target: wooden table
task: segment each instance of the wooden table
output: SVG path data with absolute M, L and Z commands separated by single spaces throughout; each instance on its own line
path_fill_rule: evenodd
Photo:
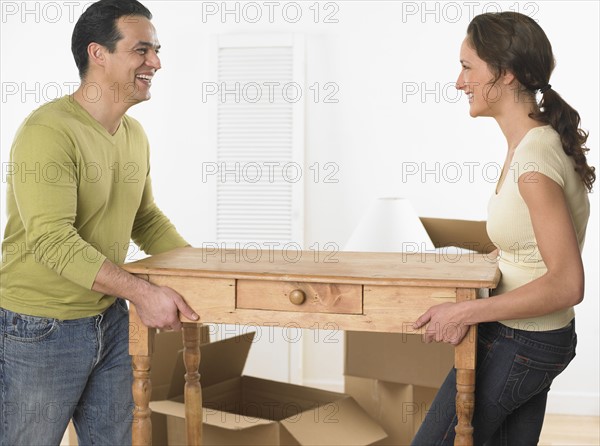
M 185 405 L 187 440 L 189 445 L 200 445 L 202 438 L 202 400 L 198 369 L 200 363 L 199 332 L 201 323 L 217 323 L 261 325 L 286 324 L 308 328 L 337 326 L 341 330 L 417 333 L 412 327 L 413 322 L 431 306 L 444 302 L 458 302 L 473 299 L 497 286 L 499 274 L 496 264 L 486 257 L 478 254 L 464 254 L 460 257 L 434 254 L 320 252 L 298 251 L 205 250 L 193 248 L 182 248 L 125 265 L 124 269 L 157 285 L 172 287 L 200 316 L 200 321 L 194 322 L 182 317 L 185 367 Z M 133 366 L 133 395 L 135 406 L 132 440 L 134 445 L 150 445 L 152 440 L 149 403 L 151 391 L 150 370 L 154 330 L 142 325 L 133 305 L 130 314 L 130 350 Z M 472 445 L 476 352 L 476 326 L 472 326 L 467 336 L 455 349 L 455 366 L 457 370 L 457 408 L 456 445 Z

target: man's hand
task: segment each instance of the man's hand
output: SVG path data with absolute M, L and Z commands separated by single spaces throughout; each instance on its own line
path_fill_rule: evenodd
M 172 288 L 157 286 L 136 277 L 106 259 L 97 275 L 92 290 L 99 292 L 125 298 L 134 304 L 142 322 L 147 326 L 153 328 L 180 330 L 179 312 L 189 319 L 196 321 L 199 317 L 185 302 L 181 296 Z
M 187 305 L 183 299 L 177 292 L 170 288 L 150 285 L 143 296 L 139 296 L 135 301 L 136 310 L 142 322 L 149 327 L 163 329 L 170 329 L 178 331 L 182 328 L 178 313 L 181 312 L 187 319 L 195 320 L 199 319 L 196 313 Z

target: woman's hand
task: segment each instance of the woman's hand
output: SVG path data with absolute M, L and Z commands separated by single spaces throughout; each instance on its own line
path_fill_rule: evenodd
M 417 329 L 427 325 L 423 338 L 426 343 L 435 342 L 445 342 L 454 345 L 459 344 L 465 336 L 471 324 L 467 323 L 463 320 L 467 302 L 459 303 L 449 303 L 451 302 L 438 305 L 432 307 L 417 319 L 413 326 Z

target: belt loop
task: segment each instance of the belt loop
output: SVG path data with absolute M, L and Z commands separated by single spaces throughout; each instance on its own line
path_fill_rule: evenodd
M 504 326 L 505 336 L 505 337 L 509 339 L 513 339 L 514 337 L 514 330 L 512 327 Z

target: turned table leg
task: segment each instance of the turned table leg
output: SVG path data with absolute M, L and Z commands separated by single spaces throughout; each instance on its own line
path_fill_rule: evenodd
M 458 422 L 455 428 L 456 434 L 454 444 L 456 446 L 473 446 L 473 431 L 472 422 L 475 406 L 475 376 L 477 341 L 477 326 L 473 325 L 469 330 L 467 334 L 463 340 L 455 349 L 456 386 L 457 390 L 456 399 L 456 410 Z M 469 289 L 459 289 L 457 292 L 457 302 L 468 300 L 475 299 L 476 295 L 475 290 Z
M 455 429 L 456 435 L 454 445 L 469 446 L 473 445 L 473 428 L 471 424 L 475 405 L 475 370 L 458 369 L 457 372 L 457 387 L 456 408 L 458 419 L 458 423 Z
M 132 388 L 134 403 L 134 414 L 132 428 L 132 444 L 136 446 L 148 445 L 152 445 L 152 429 L 149 404 L 151 393 L 150 366 L 151 358 L 148 356 L 132 356 L 133 372 L 133 384 Z
M 151 359 L 153 351 L 153 345 L 155 329 L 150 329 L 142 324 L 133 305 L 130 305 L 130 312 L 129 335 L 129 352 L 132 357 L 133 379 L 132 389 L 134 404 L 134 408 L 132 428 L 132 446 L 148 446 L 152 444 L 152 437 L 151 412 L 149 405 L 152 390 L 150 377 L 151 371 Z
M 184 362 L 186 370 L 184 399 L 185 403 L 185 421 L 187 436 L 187 444 L 191 446 L 198 446 L 202 444 L 202 399 L 199 370 L 200 358 L 201 324 L 189 323 L 183 323 L 183 330 L 184 356 Z

